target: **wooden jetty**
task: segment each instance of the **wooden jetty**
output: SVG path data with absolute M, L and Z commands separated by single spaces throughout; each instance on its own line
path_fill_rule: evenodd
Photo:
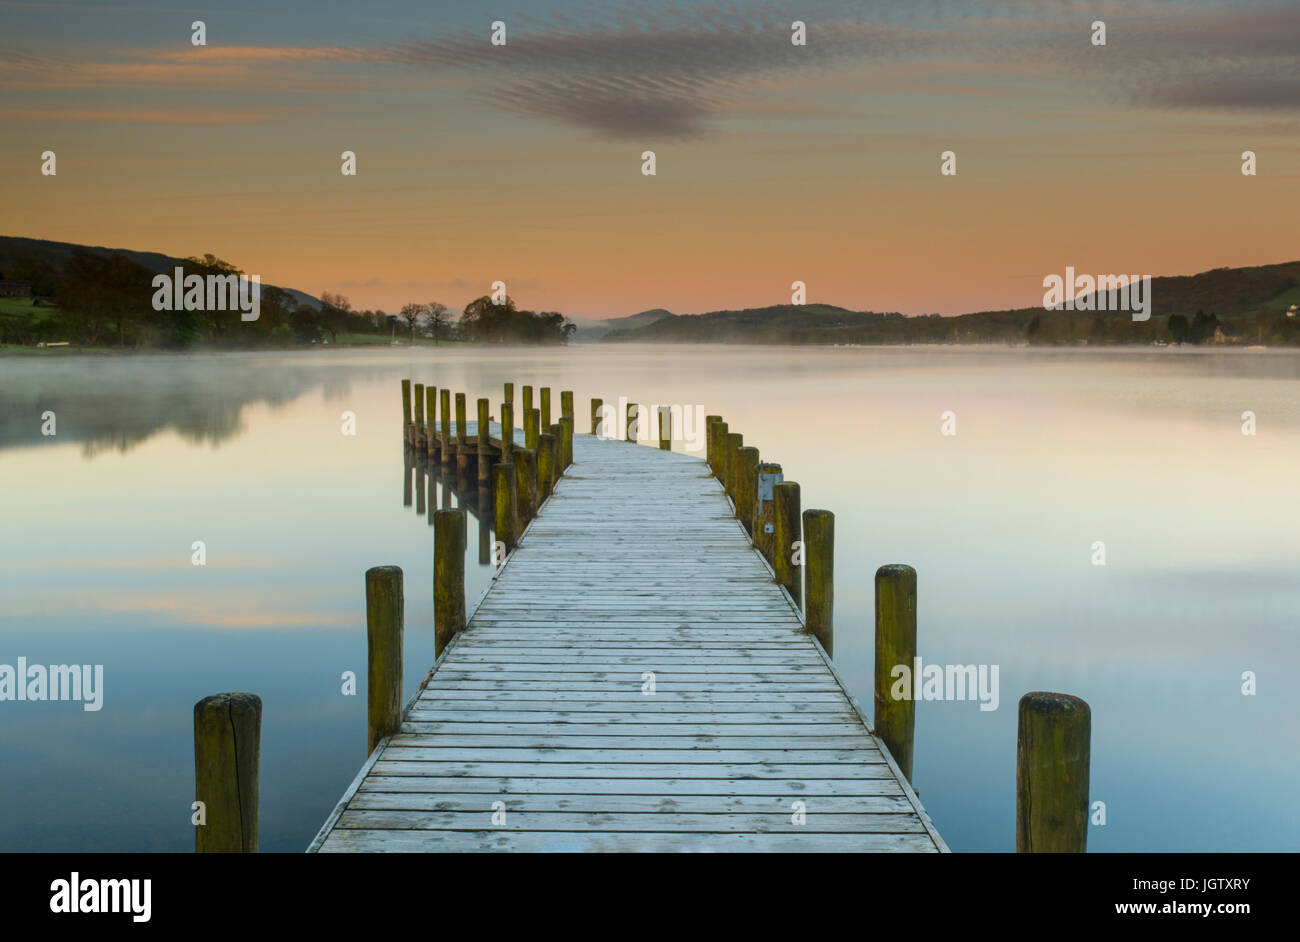
M 819 636 L 829 641 L 830 596 L 811 600 L 827 624 L 807 627 L 779 553 L 763 550 L 764 535 L 789 536 L 788 521 L 768 524 L 774 500 L 761 492 L 756 450 L 710 444 L 711 464 L 661 447 L 647 447 L 588 434 L 572 435 L 571 394 L 566 401 L 571 461 L 510 551 L 469 618 L 451 637 L 418 692 L 382 737 L 309 848 L 311 852 L 433 851 L 947 851 L 905 775 L 902 770 L 840 678 Z M 725 473 L 752 465 L 747 484 Z M 494 438 L 488 458 L 502 456 L 502 441 Z M 407 413 L 408 445 L 420 447 Z

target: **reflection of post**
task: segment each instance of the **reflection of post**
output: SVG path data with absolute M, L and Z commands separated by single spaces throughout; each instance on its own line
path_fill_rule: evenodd
M 486 486 L 480 486 L 478 490 L 478 497 L 479 545 L 479 565 L 490 565 L 491 559 L 491 516 L 489 512 L 491 508 L 491 489 Z
M 490 458 L 488 440 L 489 418 L 489 400 L 481 397 L 477 402 L 477 428 L 476 433 L 477 449 L 477 479 L 481 488 L 489 483 Z
M 438 476 L 437 477 L 436 465 L 430 465 L 428 469 L 429 478 L 428 485 L 428 509 L 427 520 L 429 525 L 433 526 L 436 507 L 436 491 Z
M 466 472 L 468 468 L 469 457 L 466 444 L 466 397 L 464 393 L 455 393 L 455 415 L 456 467 L 459 474 Z
M 418 515 L 423 515 L 426 510 L 425 473 L 423 469 L 416 468 L 415 495 L 416 499 L 415 510 Z
M 412 506 L 413 483 L 412 475 L 415 469 L 413 465 L 408 462 L 404 464 L 403 503 L 404 508 Z

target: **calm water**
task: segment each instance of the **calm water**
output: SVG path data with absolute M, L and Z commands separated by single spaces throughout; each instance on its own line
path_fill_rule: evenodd
M 1294 798 L 1300 785 L 1300 355 L 1285 353 L 943 349 L 583 347 L 549 351 L 387 350 L 209 356 L 0 360 L 0 662 L 104 664 L 104 709 L 86 713 L 78 703 L 0 702 L 0 850 L 192 850 L 192 704 L 211 692 L 249 690 L 263 697 L 261 848 L 302 851 L 365 759 L 364 569 L 389 562 L 406 570 L 408 695 L 432 664 L 432 527 L 401 455 L 398 379 L 407 376 L 500 401 L 503 380 L 549 386 L 575 390 L 580 431 L 590 397 L 704 405 L 802 484 L 803 505 L 837 512 L 836 661 L 862 703 L 872 702 L 872 574 L 881 563 L 906 562 L 919 570 L 919 650 L 926 663 L 999 665 L 1000 708 L 987 712 L 974 702 L 919 702 L 914 784 L 954 850 L 1010 850 L 1013 844 L 1016 701 L 1024 691 L 1049 688 L 1082 696 L 1093 707 L 1092 800 L 1106 802 L 1106 825 L 1090 829 L 1091 850 L 1296 850 L 1300 841 Z M 476 599 L 489 578 L 470 517 L 468 598 Z M 350 669 L 361 678 L 360 696 L 343 696 L 341 675 Z M 956 436 L 940 435 L 942 412 L 956 413 Z M 193 541 L 205 541 L 207 566 L 191 565 Z M 1243 671 L 1256 673 L 1258 695 L 1242 696 Z M 1242 435 L 1242 412 L 1255 412 L 1259 434 Z M 356 413 L 357 435 L 341 434 L 342 412 Z M 45 411 L 56 413 L 57 435 L 40 435 Z M 1105 541 L 1106 566 L 1093 566 L 1093 542 Z M 459 502 L 434 481 L 432 501 Z

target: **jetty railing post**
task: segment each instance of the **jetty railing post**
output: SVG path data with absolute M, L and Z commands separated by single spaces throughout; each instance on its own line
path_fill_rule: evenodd
M 721 417 L 716 415 L 710 415 L 705 417 L 706 462 L 708 465 L 712 474 L 715 460 L 715 434 L 713 426 L 717 423 L 721 421 Z
M 514 431 L 513 424 L 513 404 L 505 401 L 501 406 L 501 458 L 503 462 L 510 461 L 513 448 Z
M 452 426 L 451 393 L 449 389 L 443 388 L 440 392 L 441 412 L 442 416 L 441 433 L 439 438 L 442 464 L 446 466 L 451 465 L 454 449 L 454 440 Z
M 195 849 L 197 853 L 257 853 L 258 844 L 260 734 L 262 703 L 258 696 L 248 693 L 225 693 L 203 698 L 194 707 L 195 800 L 203 803 L 205 823 L 195 828 Z
M 412 405 L 411 398 L 412 388 L 411 379 L 403 379 L 401 381 L 403 416 L 403 430 L 404 436 L 412 423 Z
M 433 458 L 439 448 L 436 430 L 437 398 L 437 386 L 426 386 L 425 390 L 426 402 L 425 418 L 427 425 L 427 430 L 425 434 L 425 445 L 426 457 Z
M 805 551 L 805 595 L 804 600 L 805 628 L 818 639 L 828 656 L 833 656 L 833 586 L 834 514 L 828 510 L 810 509 L 804 511 L 802 516 Z
M 368 661 L 368 727 L 367 756 L 380 740 L 399 730 L 402 698 L 402 677 L 404 618 L 403 575 L 400 567 L 390 565 L 371 568 L 365 573 L 367 616 Z
M 497 540 L 505 544 L 507 552 L 513 550 L 516 545 L 518 536 L 518 496 L 517 473 L 513 462 L 504 461 L 493 466 L 494 517 Z
M 775 517 L 774 548 L 775 559 L 774 568 L 777 583 L 783 586 L 797 605 L 802 606 L 801 585 L 802 565 L 795 562 L 796 545 L 801 539 L 800 489 L 796 482 L 783 482 L 774 486 Z
M 736 478 L 739 461 L 738 453 L 743 444 L 743 434 L 729 431 L 724 438 L 724 488 L 728 496 L 736 503 Z M 736 512 L 739 517 L 738 506 Z
M 725 438 L 728 431 L 728 423 L 719 419 L 712 427 L 714 445 L 713 460 L 711 467 L 713 474 L 720 483 L 724 483 L 725 461 Z
M 602 434 L 600 427 L 600 415 L 603 404 L 603 400 L 599 398 L 591 398 L 591 434 L 594 436 Z
M 550 426 L 550 432 L 555 439 L 554 454 L 554 460 L 552 471 L 551 487 L 553 491 L 565 469 L 564 462 L 564 427 L 560 422 Z
M 513 405 L 514 401 L 514 386 L 513 382 L 506 382 L 503 387 L 504 391 L 504 401 L 509 404 Z
M 754 530 L 755 509 L 757 498 L 758 472 L 760 461 L 759 450 L 751 446 L 745 446 L 738 449 L 736 453 L 737 464 L 735 474 L 736 496 L 736 516 L 753 542 L 755 537 Z
M 561 416 L 560 422 L 563 438 L 563 459 L 561 471 L 566 470 L 573 462 L 573 448 L 574 418 L 570 415 Z
M 1082 853 L 1086 851 L 1090 768 L 1090 707 L 1085 701 L 1070 695 L 1046 692 L 1029 692 L 1019 700 L 1017 745 L 1016 848 L 1017 853 Z
M 552 416 L 551 411 L 551 391 L 550 387 L 541 387 L 539 392 L 540 396 L 540 401 L 541 423 L 542 428 L 549 428 L 553 424 L 551 421 Z
M 486 486 L 490 481 L 490 469 L 491 461 L 489 439 L 489 400 L 485 398 L 478 398 L 477 403 L 477 429 L 476 440 L 477 462 L 477 477 L 481 487 Z
M 455 398 L 455 411 L 456 465 L 458 473 L 465 473 L 468 469 L 469 456 L 467 452 L 466 423 L 466 394 L 457 392 Z
M 639 435 L 638 423 L 639 415 L 639 404 L 631 402 L 626 405 L 626 431 L 625 438 L 627 442 L 634 443 L 637 439 Z
M 435 536 L 434 541 L 434 602 L 435 658 L 440 655 L 456 634 L 464 629 L 466 620 L 465 587 L 466 513 L 461 509 L 441 509 L 434 513 Z
M 556 457 L 556 437 L 548 431 L 538 435 L 537 464 L 538 498 L 538 505 L 548 499 L 552 490 Z
M 671 450 L 672 433 L 671 430 L 671 411 L 669 406 L 659 406 L 659 446 L 660 450 Z
M 424 383 L 416 383 L 414 387 L 414 403 L 415 407 L 413 444 L 419 449 L 423 450 L 426 446 L 426 435 L 424 427 L 425 403 L 426 396 Z
M 775 510 L 774 487 L 778 477 L 782 472 L 781 465 L 769 462 L 761 462 L 758 469 L 759 477 L 753 524 L 753 541 L 769 564 L 775 568 L 774 560 L 775 532 Z
M 575 418 L 574 395 L 571 390 L 561 391 L 561 417 L 566 417 Z
M 534 409 L 534 390 L 532 385 L 524 385 L 522 388 L 522 404 L 523 414 L 526 416 L 529 410 Z
M 512 460 L 515 465 L 517 479 L 516 484 L 520 533 L 532 518 L 533 512 L 532 494 L 535 488 L 535 477 L 536 469 L 535 452 L 525 447 L 516 446 L 513 451 Z M 532 475 L 530 482 L 530 471 Z
M 536 450 L 538 443 L 538 437 L 540 433 L 540 410 L 533 408 L 528 408 L 524 414 L 524 443 L 526 448 Z
M 879 568 L 875 576 L 875 665 L 874 722 L 876 733 L 888 748 L 903 775 L 911 782 L 912 776 L 916 693 L 921 679 L 912 675 L 916 654 L 916 603 L 917 583 L 915 569 L 905 565 L 887 565 Z M 895 698 L 892 691 L 898 680 L 894 675 L 895 667 L 905 667 L 911 681 L 904 697 Z

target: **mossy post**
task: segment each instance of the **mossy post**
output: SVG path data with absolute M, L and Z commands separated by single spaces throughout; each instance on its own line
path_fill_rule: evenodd
M 501 461 L 510 461 L 514 443 L 513 412 L 513 404 L 505 401 L 501 406 Z
M 600 415 L 603 404 L 603 400 L 599 398 L 591 398 L 591 433 L 593 436 L 601 434 L 600 423 Z
M 570 415 L 561 416 L 560 423 L 562 428 L 563 440 L 563 453 L 562 470 L 566 470 L 573 462 L 573 450 L 574 418 Z
M 468 471 L 469 455 L 467 449 L 466 422 L 466 397 L 464 393 L 455 393 L 455 415 L 456 465 L 458 473 L 464 473 Z
M 1030 692 L 1019 700 L 1017 745 L 1016 848 L 1017 853 L 1082 853 L 1086 851 L 1090 768 L 1090 707 L 1085 701 L 1070 695 L 1047 692 Z
M 710 415 L 705 417 L 706 462 L 709 466 L 711 474 L 714 468 L 715 456 L 715 434 L 713 426 L 717 423 L 721 421 L 721 417 L 716 415 Z
M 464 629 L 466 620 L 465 589 L 465 558 L 467 523 L 465 511 L 461 509 L 440 509 L 434 513 L 435 538 L 434 543 L 434 605 L 435 657 L 439 656 L 457 633 Z
M 550 496 L 552 490 L 556 457 L 556 437 L 548 431 L 539 435 L 538 439 L 537 460 L 538 506 Z
M 426 455 L 431 459 L 441 450 L 441 443 L 437 433 L 437 399 L 438 389 L 434 386 L 425 387 L 426 404 L 425 417 L 426 417 L 427 429 L 425 445 Z
M 671 422 L 671 411 L 669 406 L 659 406 L 659 446 L 660 450 L 671 450 L 672 435 Z
M 550 426 L 550 432 L 555 439 L 554 462 L 552 470 L 551 486 L 553 491 L 565 469 L 564 463 L 564 429 L 562 424 L 556 423 Z
M 736 491 L 736 516 L 753 542 L 754 536 L 753 527 L 757 500 L 758 470 L 760 463 L 759 450 L 751 445 L 737 449 L 737 465 L 735 473 Z
M 805 552 L 805 580 L 804 609 L 806 630 L 815 636 L 829 656 L 833 656 L 833 618 L 834 584 L 833 556 L 834 550 L 834 514 L 828 510 L 810 509 L 803 512 L 802 517 Z
M 513 550 L 516 544 L 518 535 L 518 500 L 517 473 L 513 462 L 500 462 L 493 467 L 494 518 L 497 540 L 505 544 L 507 552 Z
M 400 567 L 390 565 L 371 568 L 365 573 L 367 617 L 368 661 L 368 725 L 367 756 L 373 751 L 380 740 L 395 733 L 399 730 L 402 698 L 404 613 L 403 574 Z
M 724 440 L 724 465 L 725 477 L 723 482 L 725 491 L 735 505 L 736 501 L 736 479 L 739 460 L 738 453 L 743 444 L 743 434 L 728 431 Z M 739 511 L 737 507 L 737 516 L 739 516 Z
M 713 474 L 720 483 L 724 483 L 725 461 L 725 438 L 728 431 L 728 423 L 719 419 L 712 427 L 714 443 L 713 461 L 711 465 Z
M 775 568 L 774 560 L 775 510 L 774 492 L 768 492 L 766 499 L 762 498 L 763 490 L 761 485 L 763 476 L 773 476 L 781 474 L 783 468 L 779 464 L 768 462 L 761 462 L 758 469 L 759 477 L 759 497 L 756 498 L 753 522 L 753 541 L 769 564 Z
M 543 429 L 549 428 L 552 424 L 551 403 L 551 391 L 550 387 L 541 387 L 539 391 L 540 401 L 541 425 Z
M 916 628 L 917 581 L 915 569 L 905 565 L 888 565 L 878 568 L 875 577 L 875 667 L 874 722 L 876 733 L 888 748 L 900 770 L 910 782 L 912 778 L 915 716 L 915 695 L 921 679 L 912 675 L 917 649 Z M 906 678 L 910 679 L 896 698 L 894 688 Z M 907 672 L 901 677 L 895 677 L 895 667 L 903 667 Z
M 524 414 L 524 443 L 525 447 L 536 450 L 538 437 L 540 433 L 540 410 L 533 408 L 528 408 Z
M 530 385 L 524 385 L 522 388 L 522 404 L 523 414 L 526 416 L 529 410 L 534 409 L 534 388 Z
M 195 849 L 197 853 L 256 853 L 258 849 L 259 772 L 262 702 L 258 696 L 248 693 L 224 693 L 201 699 L 194 707 L 195 800 L 203 803 L 204 823 L 195 828 Z
M 491 460 L 489 440 L 489 408 L 489 400 L 481 397 L 477 402 L 477 427 L 476 440 L 477 462 L 477 477 L 481 488 L 489 484 Z
M 514 384 L 511 382 L 506 382 L 503 387 L 504 393 L 504 401 L 509 404 L 514 405 Z
M 422 449 L 426 448 L 426 435 L 424 426 L 425 418 L 425 400 L 426 396 L 424 384 L 418 382 L 414 387 L 414 403 L 415 407 L 414 420 L 414 431 L 412 442 L 417 448 Z
M 412 418 L 412 404 L 411 400 L 412 390 L 412 384 L 410 379 L 403 379 L 401 382 L 403 413 L 403 423 L 404 427 L 410 425 Z
M 454 456 L 455 448 L 452 425 L 451 391 L 443 387 L 440 391 L 441 417 L 441 426 L 439 440 L 442 464 L 446 466 L 450 465 Z
M 561 391 L 561 417 L 566 416 L 572 418 L 576 418 L 575 413 L 574 394 L 571 390 Z
M 537 473 L 536 450 L 525 447 L 515 447 L 512 457 L 517 469 L 517 489 L 520 529 L 537 514 Z
M 775 521 L 774 528 L 774 561 L 773 566 L 777 583 L 785 588 L 797 606 L 802 604 L 801 580 L 802 572 L 802 553 L 796 554 L 802 547 L 795 546 L 801 541 L 801 496 L 799 484 L 792 482 L 782 482 L 774 486 Z

